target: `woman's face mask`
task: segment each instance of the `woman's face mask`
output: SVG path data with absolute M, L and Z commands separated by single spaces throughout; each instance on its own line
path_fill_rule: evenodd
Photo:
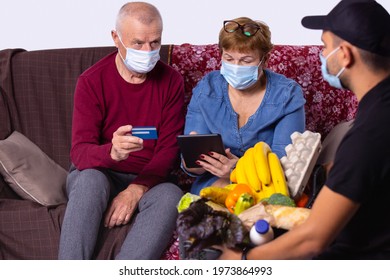
M 229 84 L 234 88 L 239 90 L 243 90 L 248 88 L 255 84 L 259 77 L 258 76 L 260 64 L 262 63 L 262 59 L 258 65 L 250 66 L 245 66 L 233 64 L 223 61 L 222 62 L 222 66 L 220 72 L 224 77 Z
M 144 74 L 149 72 L 153 69 L 160 58 L 159 49 L 151 51 L 147 51 L 137 50 L 131 48 L 127 48 L 123 43 L 121 39 L 118 34 L 119 40 L 126 49 L 126 58 L 124 59 L 119 51 L 119 53 L 126 67 L 131 71 L 137 73 Z
M 330 75 L 327 69 L 327 61 L 330 56 L 337 52 L 340 48 L 341 47 L 338 47 L 331 52 L 325 57 L 320 52 L 321 69 L 322 75 L 325 81 L 326 81 L 332 86 L 336 88 L 343 89 L 343 87 L 339 78 L 339 77 L 343 72 L 345 69 L 345 67 L 344 67 L 335 75 Z

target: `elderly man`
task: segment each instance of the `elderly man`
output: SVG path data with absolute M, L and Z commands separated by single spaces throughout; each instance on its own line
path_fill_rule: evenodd
M 182 133 L 184 122 L 184 87 L 181 75 L 170 67 L 159 60 L 159 52 L 163 27 L 160 13 L 154 6 L 143 2 L 131 2 L 124 5 L 117 15 L 116 30 L 112 31 L 112 37 L 118 51 L 109 55 L 84 72 L 79 78 L 75 93 L 73 119 L 71 156 L 72 164 L 68 178 L 67 187 L 69 200 L 62 227 L 59 250 L 59 259 L 88 259 L 92 258 L 101 223 L 110 228 L 127 224 L 130 220 L 133 224 L 116 259 L 158 259 L 168 244 L 174 230 L 177 216 L 176 205 L 182 194 L 181 190 L 173 184 L 167 182 L 168 175 L 178 162 L 179 149 L 177 145 L 176 136 Z M 142 135 L 136 134 L 136 127 L 152 127 L 149 139 L 143 139 Z
M 306 28 L 323 30 L 322 37 L 324 48 L 321 56 L 323 77 L 333 86 L 347 88 L 355 93 L 359 101 L 358 111 L 353 125 L 341 142 L 328 178 L 314 204 L 310 215 L 306 222 L 268 243 L 258 247 L 248 248 L 241 252 L 224 249 L 220 259 L 305 259 L 309 258 L 330 259 L 390 259 L 390 224 L 382 218 L 390 215 L 390 147 L 390 28 L 390 15 L 381 5 L 374 1 L 354 0 L 342 0 L 327 16 L 311 16 L 303 18 L 302 23 Z

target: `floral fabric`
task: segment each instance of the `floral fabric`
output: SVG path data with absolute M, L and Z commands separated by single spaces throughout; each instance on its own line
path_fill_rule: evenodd
M 161 260 L 179 260 L 179 244 L 177 232 L 174 232 L 174 233 L 171 240 L 170 245 L 163 253 L 162 257 L 161 255 Z

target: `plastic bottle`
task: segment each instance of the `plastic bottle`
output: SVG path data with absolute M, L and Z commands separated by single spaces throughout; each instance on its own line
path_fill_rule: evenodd
M 252 244 L 257 246 L 268 242 L 274 239 L 274 233 L 272 228 L 266 220 L 260 219 L 253 225 L 250 231 L 250 240 Z

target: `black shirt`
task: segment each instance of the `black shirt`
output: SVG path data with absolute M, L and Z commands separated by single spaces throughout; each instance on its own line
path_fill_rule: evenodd
M 334 165 L 326 182 L 327 186 L 334 191 L 360 204 L 360 208 L 326 252 L 319 256 L 319 258 L 339 259 L 390 259 L 390 76 L 372 88 L 360 101 L 354 124 L 341 142 L 336 155 Z

